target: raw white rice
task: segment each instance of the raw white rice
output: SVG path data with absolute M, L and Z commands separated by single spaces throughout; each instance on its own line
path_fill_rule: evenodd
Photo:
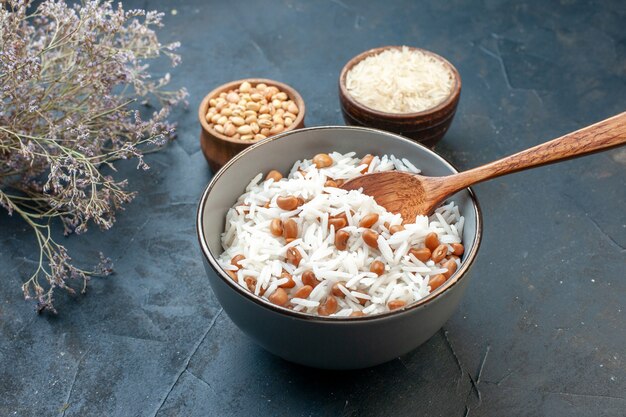
M 346 74 L 346 87 L 352 97 L 362 104 L 373 109 L 391 113 L 402 113 L 417 112 L 432 108 L 444 101 L 451 94 L 453 83 L 453 76 L 442 60 L 418 50 L 413 50 L 405 46 L 400 49 L 388 49 L 364 59 L 357 64 Z M 406 168 L 410 168 L 410 164 L 405 164 Z M 397 164 L 396 169 L 402 170 Z
M 464 220 L 453 201 L 438 208 L 431 217 L 417 216 L 413 223 L 405 224 L 405 230 L 391 235 L 385 223 L 390 226 L 402 224 L 402 216 L 388 212 L 360 190 L 346 191 L 339 188 L 323 186 L 328 179 L 346 180 L 359 176 L 365 167 L 353 152 L 342 154 L 334 152 L 329 154 L 333 160 L 332 166 L 318 170 L 311 160 L 296 161 L 288 176 L 275 183 L 272 179 L 263 181 L 263 174 L 257 175 L 249 184 L 235 206 L 228 211 L 222 241 L 224 251 L 219 258 L 219 263 L 225 270 L 234 272 L 238 283 L 248 290 L 244 277 L 254 277 L 256 284 L 252 290 L 257 295 L 267 299 L 281 286 L 289 281 L 283 274 L 284 270 L 291 275 L 296 287 L 285 289 L 290 297 L 288 308 L 305 313 L 317 314 L 317 309 L 329 296 L 334 284 L 340 282 L 341 297 L 335 297 L 338 304 L 337 311 L 330 316 L 345 317 L 356 311 L 371 315 L 389 311 L 388 302 L 399 299 L 408 305 L 429 294 L 429 277 L 448 271 L 431 260 L 423 263 L 408 251 L 413 247 L 424 247 L 424 237 L 431 232 L 437 232 L 441 244 L 446 244 L 451 252 L 451 244 L 460 243 Z M 367 172 L 396 170 L 420 173 L 410 161 L 389 155 L 373 157 Z M 298 238 L 286 245 L 284 238 L 271 235 L 269 225 L 273 218 L 292 219 L 298 224 Z M 346 213 L 348 225 L 342 229 L 350 233 L 346 251 L 339 250 L 334 246 L 335 232 L 334 227 L 328 228 L 328 219 L 341 213 Z M 378 250 L 367 246 L 361 237 L 364 228 L 358 226 L 361 219 L 369 213 L 379 214 L 379 220 L 371 228 L 379 233 Z M 303 286 L 302 273 L 308 270 L 312 271 L 320 282 L 306 299 L 294 297 L 294 293 Z M 277 206 L 276 198 L 291 195 L 303 198 L 306 203 L 288 213 Z M 285 259 L 287 248 L 296 248 L 303 257 L 297 268 Z M 370 266 L 377 259 L 385 264 L 385 272 L 380 277 L 370 271 Z M 230 263 L 236 255 L 244 255 L 239 269 Z

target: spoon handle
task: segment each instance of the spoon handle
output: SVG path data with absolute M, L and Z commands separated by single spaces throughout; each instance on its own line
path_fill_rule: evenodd
M 612 117 L 576 131 L 493 162 L 442 179 L 442 183 L 446 185 L 450 194 L 477 183 L 508 174 L 531 168 L 593 153 L 626 144 L 626 111 Z

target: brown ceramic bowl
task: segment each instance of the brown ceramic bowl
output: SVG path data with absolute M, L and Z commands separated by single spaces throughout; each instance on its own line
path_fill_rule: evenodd
M 198 114 L 201 127 L 200 142 L 203 153 L 209 164 L 213 172 L 217 172 L 223 165 L 239 152 L 258 141 L 245 141 L 237 139 L 221 134 L 212 128 L 205 118 L 209 105 L 210 99 L 218 97 L 220 93 L 235 89 L 246 80 L 254 86 L 260 83 L 264 83 L 270 86 L 274 86 L 288 95 L 289 99 L 293 100 L 298 107 L 299 112 L 293 124 L 283 130 L 285 132 L 304 127 L 305 109 L 305 104 L 300 94 L 293 88 L 283 83 L 269 79 L 255 78 L 248 78 L 230 82 L 222 85 L 207 94 L 200 104 Z
M 375 110 L 356 101 L 349 93 L 346 86 L 346 78 L 348 73 L 354 66 L 367 57 L 378 54 L 389 49 L 401 49 L 401 46 L 386 46 L 366 51 L 351 59 L 342 69 L 339 80 L 339 95 L 343 116 L 346 124 L 350 125 L 370 127 L 397 133 L 430 147 L 434 146 L 446 133 L 452 121 L 459 101 L 461 89 L 461 78 L 455 67 L 444 58 L 432 52 L 418 48 L 409 48 L 409 49 L 423 52 L 441 61 L 450 70 L 455 80 L 449 97 L 438 105 L 425 111 L 410 113 L 389 113 Z

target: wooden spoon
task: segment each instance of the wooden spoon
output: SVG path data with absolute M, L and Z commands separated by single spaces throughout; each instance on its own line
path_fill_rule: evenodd
M 519 171 L 576 157 L 581 156 L 626 144 L 626 111 L 600 122 L 504 158 L 464 172 L 442 177 L 429 177 L 406 172 L 392 171 L 367 174 L 353 179 L 343 184 L 341 188 L 351 190 L 362 188 L 364 193 L 373 197 L 379 205 L 394 213 L 400 213 L 406 222 L 418 215 L 429 215 L 448 197 L 469 186 L 494 178 Z

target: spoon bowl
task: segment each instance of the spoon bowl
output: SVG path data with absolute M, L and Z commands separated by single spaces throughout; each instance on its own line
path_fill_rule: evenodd
M 357 190 L 362 188 L 364 193 L 374 197 L 377 203 L 391 212 L 400 214 L 405 222 L 415 219 L 416 215 L 432 213 L 437 206 L 441 203 L 442 199 L 428 198 L 436 191 L 435 187 L 442 177 L 427 177 L 406 172 L 392 171 L 386 171 L 377 173 L 367 174 L 353 179 L 345 183 L 342 188 L 348 190 Z

